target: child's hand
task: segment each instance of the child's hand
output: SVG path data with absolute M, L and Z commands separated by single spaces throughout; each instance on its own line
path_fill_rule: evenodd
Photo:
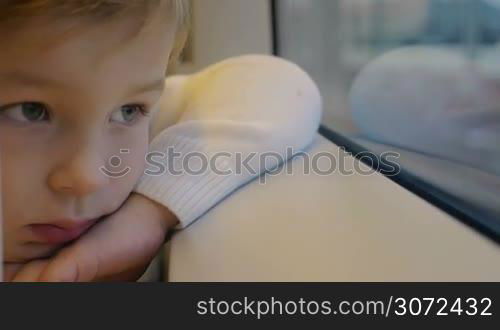
M 3 280 L 7 282 L 15 281 L 16 282 L 32 282 L 37 281 L 40 276 L 41 272 L 47 267 L 50 261 L 49 259 L 38 259 L 25 264 L 11 264 L 13 263 L 4 264 L 4 276 Z
M 9 282 L 13 280 L 13 279 L 16 275 L 22 268 L 22 267 L 26 265 L 22 264 L 4 263 L 3 266 L 3 281 Z
M 24 266 L 14 277 L 13 281 L 76 282 L 99 281 L 128 281 L 137 280 L 143 273 L 162 245 L 167 231 L 177 223 L 177 217 L 166 208 L 138 194 L 132 194 L 123 206 L 116 212 L 98 224 L 82 237 L 71 245 L 63 249 L 54 257 L 48 260 L 36 260 Z

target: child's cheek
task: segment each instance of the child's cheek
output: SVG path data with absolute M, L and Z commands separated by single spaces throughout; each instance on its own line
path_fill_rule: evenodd
M 104 174 L 110 177 L 110 184 L 113 186 L 111 190 L 116 198 L 121 201 L 125 200 L 133 190 L 136 184 L 144 174 L 146 157 L 149 147 L 147 128 L 138 132 L 143 134 L 135 134 L 127 137 L 123 136 L 121 140 L 120 147 L 116 148 L 116 151 L 111 152 L 106 165 L 103 169 Z

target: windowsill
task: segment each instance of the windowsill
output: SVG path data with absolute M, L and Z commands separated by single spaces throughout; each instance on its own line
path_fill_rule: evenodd
M 367 176 L 358 174 L 347 176 L 336 173 L 327 176 L 303 174 L 302 160 L 293 160 L 293 175 L 283 173 L 268 178 L 265 186 L 255 181 L 239 190 L 205 215 L 197 223 L 173 237 L 169 262 L 169 280 L 174 281 L 492 281 L 500 279 L 500 248 L 493 242 L 407 190 L 378 173 Z M 319 135 L 308 153 L 338 152 L 338 147 Z M 349 156 L 348 162 L 357 162 Z
M 354 138 L 353 141 L 378 154 L 388 151 L 394 151 L 401 155 L 398 162 L 404 169 L 414 175 L 438 186 L 451 194 L 468 201 L 488 211 L 500 213 L 500 204 L 497 202 L 500 195 L 500 177 L 488 173 L 484 171 L 463 165 L 456 162 L 425 155 L 421 153 L 411 151 L 383 144 L 376 143 L 362 138 Z

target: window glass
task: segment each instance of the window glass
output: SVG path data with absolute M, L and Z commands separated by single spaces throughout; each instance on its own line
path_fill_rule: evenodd
M 323 125 L 369 150 L 380 154 L 387 150 L 399 152 L 399 162 L 404 170 L 420 180 L 452 196 L 464 206 L 469 207 L 483 222 L 486 217 L 489 225 L 499 229 L 500 223 L 500 0 L 278 0 L 276 13 L 279 55 L 294 61 L 306 69 L 320 86 L 325 102 Z

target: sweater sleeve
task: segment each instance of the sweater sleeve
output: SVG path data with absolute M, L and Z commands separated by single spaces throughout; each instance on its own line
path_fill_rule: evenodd
M 317 87 L 307 74 L 295 65 L 282 59 L 263 55 L 247 55 L 222 61 L 194 75 L 169 77 L 166 81 L 166 89 L 157 111 L 154 115 L 151 131 L 152 137 L 146 170 L 136 186 L 135 191 L 167 207 L 177 216 L 180 222 L 179 228 L 186 227 L 235 190 L 265 172 L 275 168 L 311 143 L 319 126 L 322 110 L 322 101 Z

